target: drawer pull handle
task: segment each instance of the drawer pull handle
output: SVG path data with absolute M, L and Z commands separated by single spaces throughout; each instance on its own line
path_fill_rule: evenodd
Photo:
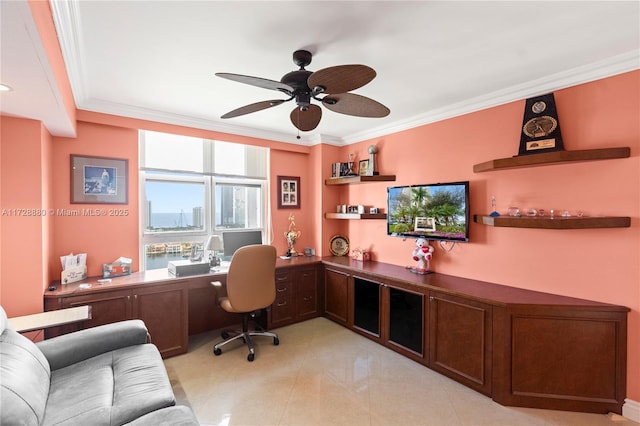
M 278 302 L 277 305 L 278 307 L 283 306 L 284 306 L 288 303 L 285 301 L 283 302 Z
M 279 292 L 283 292 L 288 291 L 288 288 L 286 287 L 282 287 L 284 288 L 277 288 L 278 293 Z

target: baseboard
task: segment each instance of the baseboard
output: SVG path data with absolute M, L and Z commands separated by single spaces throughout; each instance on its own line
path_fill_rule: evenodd
M 640 402 L 639 402 L 626 398 L 622 408 L 622 415 L 627 418 L 636 422 L 640 423 Z

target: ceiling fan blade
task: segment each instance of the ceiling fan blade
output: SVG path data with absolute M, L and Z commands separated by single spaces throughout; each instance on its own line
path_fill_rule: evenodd
M 350 93 L 343 93 L 339 94 L 325 96 L 322 100 L 323 105 L 332 111 L 348 115 L 363 117 L 369 117 L 378 118 L 388 116 L 390 111 L 386 106 L 374 100 L 364 96 Z
M 322 112 L 321 108 L 317 105 L 311 104 L 306 111 L 302 111 L 300 107 L 296 107 L 290 114 L 291 121 L 295 127 L 302 131 L 310 131 L 316 128 L 320 121 L 321 120 Z
M 266 109 L 275 106 L 282 104 L 286 100 L 281 100 L 273 100 L 263 101 L 247 105 L 244 106 L 229 112 L 221 116 L 222 119 L 232 118 Z
M 336 94 L 349 92 L 365 85 L 375 78 L 376 74 L 375 70 L 365 65 L 343 65 L 325 68 L 315 72 L 308 77 L 308 87 L 312 89 L 319 86 L 324 88 L 324 93 Z
M 294 88 L 286 84 L 273 80 L 256 77 L 249 76 L 237 74 L 227 73 L 215 73 L 216 76 L 235 81 L 259 87 L 267 89 L 283 91 L 290 94 L 294 91 Z

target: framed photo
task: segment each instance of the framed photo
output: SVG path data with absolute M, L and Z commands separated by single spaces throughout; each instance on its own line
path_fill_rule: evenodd
M 368 172 L 368 166 L 369 160 L 367 159 L 363 160 L 360 160 L 359 163 L 359 167 L 358 172 L 360 176 L 366 176 Z
M 435 217 L 415 217 L 415 223 L 414 232 L 435 232 L 436 230 L 435 221 Z
M 128 159 L 123 159 L 75 155 L 71 154 L 71 203 L 76 204 L 128 204 Z
M 300 208 L 300 177 L 281 176 L 277 176 L 278 184 L 278 209 L 294 209 Z

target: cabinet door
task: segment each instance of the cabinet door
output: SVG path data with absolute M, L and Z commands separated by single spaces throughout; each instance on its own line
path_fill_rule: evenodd
M 348 283 L 349 275 L 344 272 L 326 268 L 325 271 L 325 314 L 329 319 L 346 326 L 348 319 Z
M 363 331 L 377 337 L 381 336 L 380 319 L 381 283 L 358 277 L 354 277 L 354 292 L 353 315 L 353 324 L 355 328 Z
M 290 268 L 282 271 L 277 271 L 275 276 L 276 292 L 276 298 L 271 307 L 269 318 L 269 328 L 274 328 L 290 324 L 294 322 L 294 303 L 292 283 L 293 281 L 293 272 Z
M 491 306 L 474 300 L 431 291 L 429 299 L 429 366 L 433 369 L 464 384 L 469 387 L 487 395 L 491 395 L 492 369 L 491 351 L 492 345 L 492 325 Z
M 418 357 L 422 362 L 422 356 L 424 353 L 424 302 L 425 296 L 422 294 L 391 286 L 385 286 L 388 291 L 389 300 L 387 305 L 389 310 L 387 315 L 388 321 L 388 333 L 387 340 L 390 346 L 400 349 L 407 349 L 413 353 L 406 354 L 404 350 L 402 351 L 406 356 L 421 355 Z
M 295 274 L 296 312 L 296 320 L 300 321 L 312 318 L 318 316 L 318 299 L 317 295 L 318 291 L 316 267 L 299 269 Z
M 188 340 L 188 289 L 186 284 L 182 283 L 142 287 L 133 291 L 133 306 L 134 316 L 144 321 L 151 336 L 151 340 L 159 349 L 163 357 L 167 357 L 187 352 Z
M 84 327 L 88 328 L 115 322 L 127 320 L 133 318 L 131 299 L 132 294 L 130 290 L 117 290 L 70 297 L 64 298 L 62 304 L 63 308 L 67 308 L 86 305 L 91 306 L 91 319 L 84 322 Z
M 45 332 L 45 337 L 50 338 L 77 331 L 84 328 L 88 328 L 124 320 L 132 319 L 131 298 L 132 294 L 130 290 L 118 290 L 116 291 L 111 291 L 87 294 L 61 298 L 59 304 L 49 303 L 47 305 L 46 310 L 68 308 L 88 305 L 91 309 L 91 318 L 81 322 L 48 328 Z

